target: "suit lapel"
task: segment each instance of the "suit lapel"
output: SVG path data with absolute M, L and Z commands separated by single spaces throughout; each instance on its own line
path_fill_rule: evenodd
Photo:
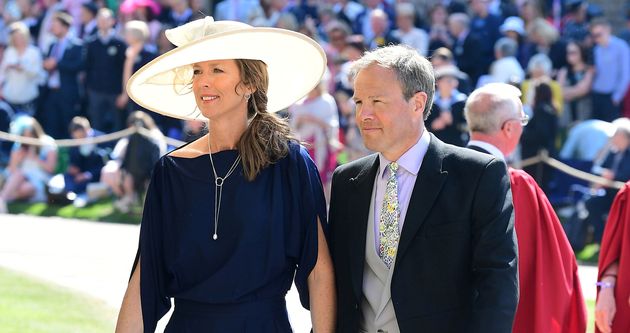
M 442 171 L 443 149 L 443 144 L 431 133 L 430 144 L 417 177 L 406 214 L 397 252 L 396 263 L 404 256 L 404 253 L 408 248 L 426 218 L 439 194 L 448 174 L 446 171 Z
M 367 160 L 357 175 L 349 180 L 351 184 L 350 189 L 353 193 L 348 193 L 349 197 L 349 216 L 351 224 L 349 227 L 350 233 L 350 237 L 348 244 L 350 252 L 351 276 L 353 288 L 356 296 L 360 301 L 362 293 L 363 273 L 365 258 L 366 239 L 369 211 L 371 201 L 374 182 L 378 168 L 378 155 L 375 154 L 373 158 Z

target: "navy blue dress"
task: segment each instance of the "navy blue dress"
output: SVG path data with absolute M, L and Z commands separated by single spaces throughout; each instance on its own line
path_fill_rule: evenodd
M 146 199 L 140 234 L 139 256 L 141 268 L 140 281 L 142 312 L 145 332 L 154 332 L 157 321 L 170 309 L 170 298 L 175 298 L 175 308 L 165 332 L 291 332 L 284 298 L 294 279 L 303 305 L 308 310 L 309 301 L 307 279 L 317 260 L 317 216 L 325 227 L 326 207 L 319 175 L 315 165 L 304 148 L 294 143 L 289 143 L 289 155 L 264 169 L 251 183 L 245 179 L 240 165 L 225 182 L 218 225 L 218 239 L 213 241 L 214 223 L 214 179 L 208 155 L 192 158 L 163 156 L 155 167 Z M 236 149 L 212 154 L 218 176 L 224 176 L 237 157 Z

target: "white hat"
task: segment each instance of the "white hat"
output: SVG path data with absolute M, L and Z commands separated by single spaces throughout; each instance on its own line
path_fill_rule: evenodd
M 137 103 L 143 107 L 168 116 L 183 119 L 206 119 L 199 110 L 190 88 L 192 77 L 192 64 L 210 60 L 245 59 L 262 60 L 267 66 L 269 78 L 267 112 L 274 112 L 284 109 L 309 93 L 320 81 L 326 67 L 325 53 L 317 43 L 303 34 L 283 29 L 253 27 L 243 23 L 232 21 L 214 21 L 212 17 L 206 17 L 166 31 L 166 37 L 176 48 L 158 57 L 141 68 L 129 79 L 126 87 L 129 96 Z
M 506 18 L 504 22 L 500 27 L 500 32 L 504 34 L 508 31 L 514 31 L 518 33 L 519 35 L 524 36 L 525 34 L 524 21 L 519 17 L 515 16 L 511 16 L 511 17 Z

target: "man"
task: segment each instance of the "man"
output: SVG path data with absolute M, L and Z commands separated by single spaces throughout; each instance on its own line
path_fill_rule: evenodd
M 626 118 L 619 118 L 612 122 L 615 128 L 615 132 L 609 141 L 609 146 L 603 158 L 595 162 L 591 172 L 604 178 L 613 181 L 627 182 L 630 178 L 630 119 Z M 609 211 L 615 197 L 617 190 L 613 188 L 605 188 L 603 196 L 593 196 L 586 201 L 585 206 L 589 213 L 585 220 L 587 224 L 594 227 L 594 242 L 599 243 L 602 237 L 605 221 L 605 216 Z
M 453 53 L 458 68 L 470 76 L 471 81 L 474 87 L 480 76 L 487 73 L 489 64 L 482 60 L 483 57 L 482 42 L 477 36 L 470 33 L 470 18 L 465 13 L 454 13 L 449 16 L 448 21 L 448 25 L 449 31 L 454 38 Z
M 617 37 L 611 35 L 611 27 L 609 22 L 602 18 L 597 18 L 592 21 L 591 26 L 591 37 L 595 45 L 593 50 L 594 58 L 595 75 L 591 93 L 593 106 L 594 118 L 606 121 L 611 121 L 620 116 L 620 104 L 623 99 L 628 87 L 630 83 L 630 48 L 626 42 Z
M 373 35 L 374 36 L 368 44 L 368 49 L 373 49 L 387 45 L 400 43 L 400 40 L 398 38 L 394 37 L 390 30 L 389 24 L 389 20 L 387 16 L 386 12 L 380 9 L 376 9 L 371 12 L 370 17 L 370 21 L 372 29 Z
M 356 111 L 356 122 L 359 127 L 366 147 L 378 153 L 341 166 L 334 172 L 329 216 L 338 298 L 338 333 L 353 332 L 508 332 L 511 328 L 518 297 L 516 242 L 513 230 L 512 205 L 506 168 L 498 159 L 444 143 L 426 131 L 424 124 L 432 103 L 435 84 L 431 64 L 410 47 L 400 45 L 384 47 L 367 53 L 353 64 Z
M 114 128 L 114 118 L 119 112 L 115 103 L 116 99 L 122 92 L 123 67 L 125 60 L 125 51 L 127 47 L 124 41 L 117 37 L 114 28 L 115 21 L 112 11 L 107 8 L 103 8 L 98 11 L 97 18 L 98 33 L 96 38 L 91 39 L 87 44 L 85 53 L 86 85 L 88 96 L 88 103 L 87 114 L 94 127 L 105 132 L 111 132 Z
M 66 12 L 60 11 L 55 14 L 51 23 L 51 31 L 58 40 L 52 44 L 47 57 L 43 63 L 43 67 L 49 74 L 44 93 L 42 112 L 38 117 L 44 128 L 46 133 L 55 138 L 69 138 L 67 127 L 73 117 L 79 113 L 78 105 L 80 100 L 79 91 L 78 73 L 83 68 L 83 55 L 81 42 L 71 37 L 68 33 L 74 19 Z
M 512 332 L 517 333 L 543 332 L 550 333 L 583 333 L 586 329 L 586 309 L 577 272 L 577 264 L 572 250 L 558 218 L 547 198 L 531 176 L 520 170 L 509 169 L 514 204 L 515 226 L 518 238 L 520 298 Z M 517 147 L 524 125 L 527 121 L 520 98 L 521 92 L 513 86 L 501 83 L 492 83 L 474 91 L 466 102 L 465 112 L 471 134 L 470 149 L 492 155 L 502 160 Z

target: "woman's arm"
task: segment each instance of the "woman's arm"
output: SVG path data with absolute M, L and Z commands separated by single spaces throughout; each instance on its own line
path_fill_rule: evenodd
M 611 333 L 612 324 L 616 311 L 616 305 L 614 293 L 618 270 L 619 262 L 615 261 L 604 271 L 600 282 L 605 284 L 600 287 L 597 300 L 595 312 L 595 320 L 597 328 L 603 333 Z
M 317 226 L 318 224 L 318 255 L 316 264 L 308 278 L 308 286 L 310 297 L 310 303 L 311 317 L 314 333 L 323 333 L 334 332 L 336 323 L 336 298 L 334 274 L 332 263 L 326 239 L 323 232 L 320 222 L 318 217 Z
M 123 300 L 119 314 L 115 331 L 117 333 L 139 333 L 143 332 L 143 325 L 140 294 L 140 259 L 130 280 L 125 294 Z
M 55 170 L 57 165 L 57 150 L 55 149 L 50 149 L 50 150 L 46 155 L 46 156 L 45 160 L 41 161 L 40 160 L 40 165 L 43 169 L 45 171 L 50 174 L 54 173 Z

